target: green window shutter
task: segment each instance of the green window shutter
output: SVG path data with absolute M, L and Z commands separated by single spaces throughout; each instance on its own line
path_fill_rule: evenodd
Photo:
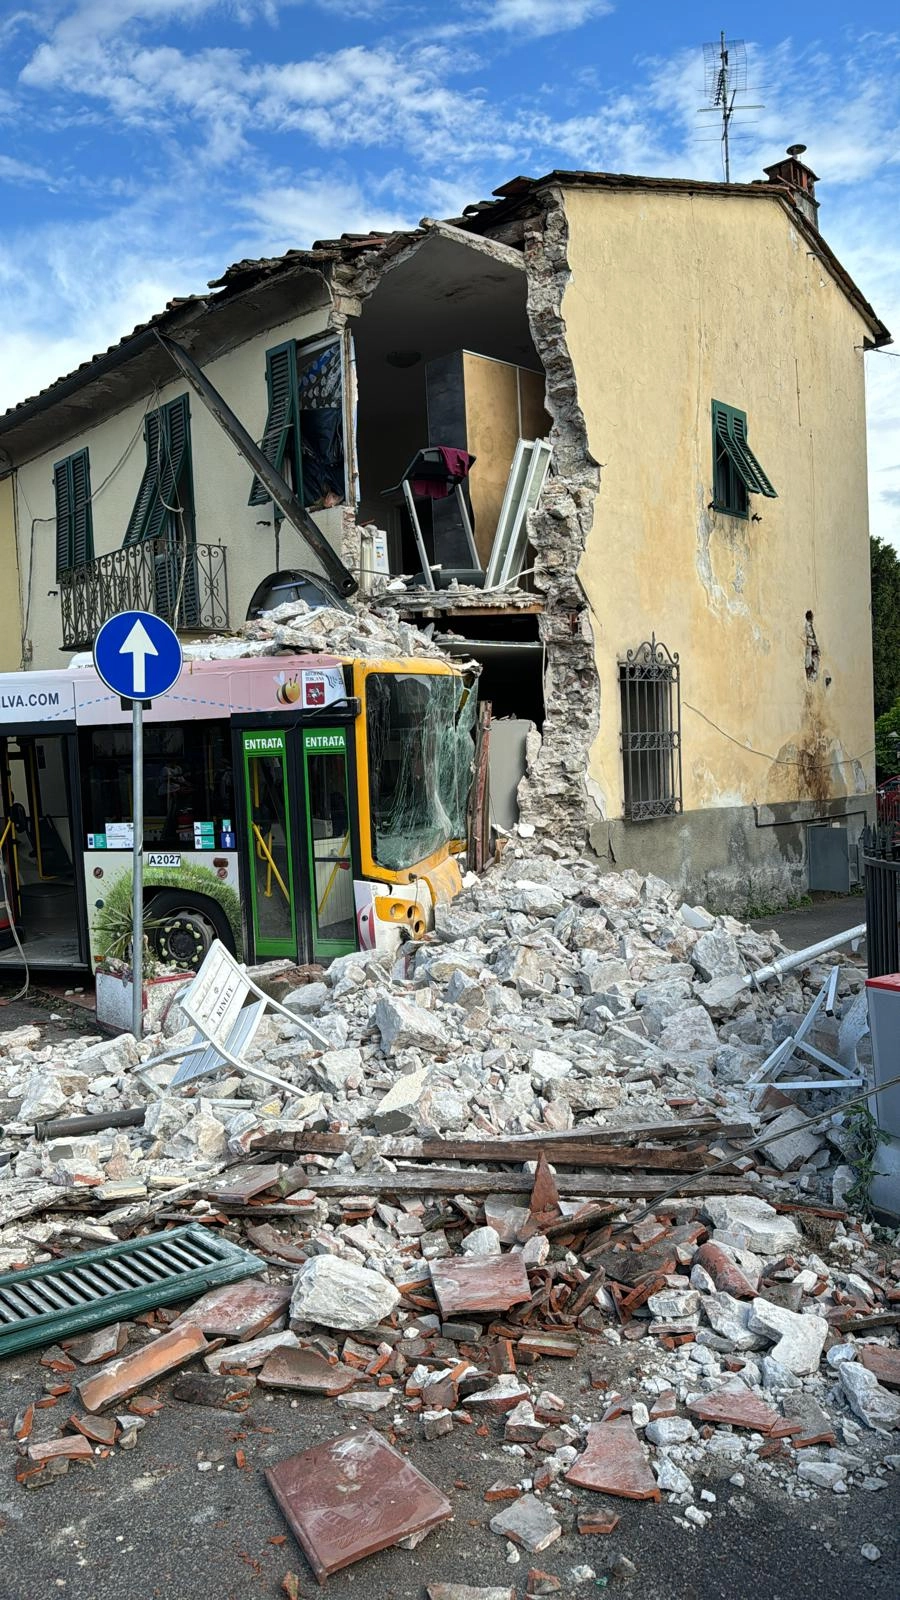
M 298 482 L 300 466 L 299 407 L 296 341 L 290 340 L 266 352 L 266 376 L 268 400 L 268 414 L 261 446 L 264 455 L 279 472 L 283 471 L 286 455 L 290 454 L 295 471 L 294 491 L 300 498 L 303 486 Z M 271 497 L 259 478 L 254 477 L 248 503 L 252 506 L 265 505 Z
M 161 410 L 156 410 L 147 414 L 144 431 L 146 455 L 146 464 L 136 500 L 127 526 L 123 544 L 128 545 L 139 542 L 147 536 L 146 529 L 152 511 L 158 499 L 159 483 L 159 472 L 162 454 L 161 447 Z
M 712 404 L 713 426 L 714 498 L 716 508 L 737 515 L 746 515 L 746 494 L 760 493 L 768 497 L 777 497 L 777 492 L 748 444 L 746 413 L 736 408 L 714 400 Z
M 70 458 L 72 488 L 72 526 L 71 549 L 73 567 L 81 567 L 93 561 L 93 537 L 89 458 L 88 451 L 84 449 Z
M 92 524 L 89 455 L 86 448 L 71 455 L 54 466 L 54 477 L 56 512 L 56 568 L 57 576 L 88 563 L 93 559 Z
M 745 413 L 734 411 L 732 419 L 732 442 L 742 464 L 742 472 L 743 480 L 749 492 L 761 493 L 768 497 L 777 497 L 777 493 L 747 442 Z
M 71 570 L 71 511 L 72 503 L 70 461 L 67 459 L 56 464 L 54 470 L 56 517 L 56 570 L 58 575 Z
M 183 515 L 187 537 L 193 538 L 193 499 L 188 398 L 186 394 L 148 414 L 145 425 L 146 467 L 123 541 L 125 545 L 156 538 L 167 532 L 180 537 L 179 509 Z

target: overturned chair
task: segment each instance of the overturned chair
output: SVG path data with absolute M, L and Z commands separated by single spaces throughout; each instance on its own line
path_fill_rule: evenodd
M 144 1080 L 150 1069 L 166 1061 L 183 1058 L 169 1086 L 170 1090 L 183 1087 L 210 1075 L 226 1065 L 296 1095 L 298 1086 L 243 1061 L 241 1054 L 253 1040 L 268 1006 L 301 1027 L 323 1050 L 331 1049 L 331 1042 L 301 1016 L 268 996 L 248 975 L 246 970 L 229 952 L 219 940 L 214 940 L 196 976 L 178 997 L 177 1003 L 196 1030 L 194 1039 L 182 1046 L 163 1053 L 141 1064 L 138 1076 Z

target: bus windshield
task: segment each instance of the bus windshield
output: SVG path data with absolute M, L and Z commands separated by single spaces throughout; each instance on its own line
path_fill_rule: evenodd
M 391 872 L 411 867 L 451 840 L 465 838 L 467 797 L 471 775 L 476 698 L 458 676 L 439 674 L 370 673 L 365 681 L 373 860 Z

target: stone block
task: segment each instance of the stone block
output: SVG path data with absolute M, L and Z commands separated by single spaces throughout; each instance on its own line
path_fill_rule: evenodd
M 436 1014 L 409 1000 L 396 996 L 382 995 L 375 1008 L 374 1021 L 380 1033 L 382 1046 L 387 1056 L 402 1048 L 422 1049 L 433 1052 L 446 1050 L 450 1043 L 443 1020 Z
M 716 1235 L 714 1242 L 756 1252 L 764 1256 L 781 1256 L 803 1248 L 803 1237 L 792 1218 L 780 1214 L 763 1199 L 751 1195 L 708 1196 L 703 1202 L 702 1214 L 715 1227 Z
M 749 1325 L 751 1330 L 777 1341 L 771 1353 L 774 1360 L 798 1376 L 804 1376 L 817 1371 L 829 1326 L 824 1318 L 814 1314 L 802 1315 L 775 1305 L 763 1298 L 756 1298 L 752 1303 Z
M 302 1267 L 295 1280 L 290 1310 L 291 1322 L 315 1322 L 327 1327 L 351 1331 L 375 1325 L 390 1314 L 400 1298 L 399 1290 L 381 1274 L 334 1256 L 318 1255 Z

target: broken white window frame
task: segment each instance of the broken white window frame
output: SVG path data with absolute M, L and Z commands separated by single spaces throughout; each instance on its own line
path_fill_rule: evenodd
M 548 440 L 529 441 L 520 439 L 517 443 L 498 520 L 484 585 L 486 589 L 506 587 L 521 575 L 528 541 L 527 516 L 538 504 L 551 463 L 552 449 Z

